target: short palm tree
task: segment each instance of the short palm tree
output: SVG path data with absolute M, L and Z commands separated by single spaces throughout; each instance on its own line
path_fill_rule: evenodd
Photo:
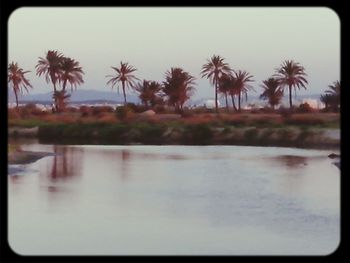
M 171 70 L 167 71 L 165 74 L 166 79 L 163 83 L 163 91 L 166 96 L 168 100 L 168 104 L 174 106 L 177 112 L 182 112 L 184 103 L 190 98 L 194 91 L 194 77 L 187 72 L 180 68 L 171 68 Z
M 279 104 L 283 96 L 283 91 L 280 86 L 280 84 L 278 80 L 272 77 L 268 79 L 263 81 L 261 87 L 263 88 L 263 92 L 260 96 L 260 99 L 268 100 L 268 102 L 271 106 L 274 111 L 275 107 L 275 106 Z
M 338 108 L 340 104 L 340 90 L 341 86 L 340 81 L 335 81 L 333 84 L 328 86 L 330 89 L 325 91 L 327 92 L 325 93 L 329 94 L 334 97 L 334 106 Z
M 321 95 L 320 100 L 325 104 L 326 110 L 329 110 L 330 108 L 335 111 L 337 111 L 339 110 L 340 102 L 340 83 L 339 81 L 335 81 L 333 84 L 328 86 L 330 90 L 326 90 L 324 95 Z
M 331 108 L 334 103 L 334 97 L 331 95 L 326 93 L 320 96 L 320 101 L 325 104 L 325 108 L 327 111 Z
M 224 58 L 218 55 L 213 55 L 210 60 L 207 60 L 207 63 L 202 66 L 202 72 L 201 70 L 202 77 L 207 77 L 214 86 L 215 92 L 215 104 L 216 112 L 218 112 L 218 105 L 217 100 L 219 81 L 220 77 L 224 74 L 231 74 L 232 69 L 229 67 L 228 63 L 224 63 Z
M 128 62 L 123 63 L 121 60 L 119 68 L 115 67 L 111 67 L 118 73 L 115 75 L 110 75 L 106 76 L 112 78 L 107 82 L 107 86 L 108 84 L 112 84 L 112 89 L 119 81 L 122 85 L 124 100 L 125 105 L 127 103 L 126 99 L 126 95 L 125 88 L 128 87 L 133 88 L 135 85 L 135 80 L 139 80 L 132 73 L 136 71 L 136 68 L 128 64 Z
M 220 77 L 218 85 L 219 89 L 218 87 L 219 92 L 223 94 L 225 98 L 226 107 L 227 111 L 229 109 L 228 102 L 228 95 L 232 95 L 231 97 L 233 102 L 232 103 L 235 110 L 235 105 L 234 103 L 233 96 L 230 92 L 232 89 L 233 83 L 232 76 L 230 75 L 225 74 Z
M 19 64 L 17 63 L 11 62 L 8 67 L 8 82 L 13 85 L 12 86 L 13 91 L 15 95 L 17 110 L 18 108 L 18 93 L 21 92 L 23 93 L 23 89 L 27 91 L 28 93 L 28 87 L 32 88 L 32 86 L 29 81 L 24 75 L 31 71 L 25 71 L 17 65 Z
M 248 73 L 249 72 L 239 70 L 234 72 L 234 79 L 235 79 L 232 93 L 234 94 L 238 94 L 238 108 L 239 112 L 241 110 L 241 106 L 242 96 L 244 94 L 247 101 L 247 95 L 249 90 L 253 90 L 254 92 L 254 88 L 248 83 L 254 81 L 252 78 L 254 77 Z
M 67 57 L 63 57 L 62 61 L 61 62 L 61 71 L 60 82 L 62 82 L 62 90 L 65 91 L 67 83 L 69 83 L 70 84 L 72 89 L 78 85 L 84 83 L 82 74 L 83 75 L 84 73 L 82 69 L 79 65 L 79 62 Z
M 56 102 L 57 103 L 56 108 L 57 111 L 60 112 L 65 109 L 68 103 L 68 101 L 71 95 L 66 92 L 65 90 L 60 90 L 62 91 L 55 91 L 53 94 L 53 98 Z
M 149 106 L 153 107 L 162 100 L 161 96 L 160 95 L 162 89 L 162 85 L 155 81 L 142 80 L 144 81 L 139 83 L 135 86 L 135 90 L 139 93 L 139 97 L 143 104 L 148 108 Z
M 39 60 L 37 66 L 36 64 L 36 69 L 37 69 L 36 73 L 38 76 L 45 75 L 45 78 L 47 83 L 52 82 L 54 89 L 54 93 L 57 89 L 56 84 L 60 79 L 62 71 L 61 66 L 62 61 L 63 59 L 63 55 L 57 51 L 55 51 L 49 50 L 47 53 L 45 58 L 39 57 Z
M 288 60 L 284 61 L 279 69 L 276 69 L 277 72 L 276 76 L 282 87 L 288 87 L 289 93 L 289 99 L 290 109 L 292 110 L 293 105 L 292 104 L 292 88 L 296 89 L 296 88 L 300 89 L 302 86 L 305 90 L 306 88 L 305 84 L 309 84 L 308 83 L 305 77 L 306 75 L 304 67 L 302 67 L 299 63 L 295 62 L 292 60 Z

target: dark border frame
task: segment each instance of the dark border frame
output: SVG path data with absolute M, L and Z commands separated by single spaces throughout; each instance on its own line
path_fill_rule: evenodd
M 228 259 L 240 262 L 254 262 L 258 261 L 279 262 L 350 262 L 349 229 L 348 225 L 350 221 L 348 215 L 350 207 L 345 201 L 349 194 L 347 188 L 349 185 L 346 170 L 347 165 L 345 161 L 349 151 L 345 145 L 348 146 L 348 139 L 344 136 L 348 134 L 346 122 L 348 121 L 348 107 L 345 100 L 348 98 L 348 81 L 347 76 L 344 72 L 344 60 L 346 52 L 345 48 L 350 46 L 345 43 L 346 19 L 345 4 L 340 5 L 346 1 L 333 0 L 325 1 L 320 1 L 316 4 L 311 1 L 286 1 L 285 5 L 281 5 L 281 2 L 266 1 L 262 4 L 255 1 L 241 1 L 241 4 L 231 3 L 234 5 L 219 5 L 217 6 L 240 7 L 328 7 L 334 10 L 339 16 L 341 23 L 341 80 L 343 88 L 341 99 L 341 152 L 342 156 L 341 187 L 341 239 L 340 244 L 337 250 L 328 256 L 82 256 L 22 256 L 18 255 L 12 251 L 8 244 L 7 237 L 7 170 L 7 151 L 3 150 L 7 148 L 7 118 L 7 76 L 7 51 L 8 47 L 7 38 L 8 31 L 7 24 L 8 19 L 11 13 L 16 9 L 23 6 L 28 7 L 50 7 L 47 2 L 42 2 L 35 0 L 30 2 L 21 0 L 8 0 L 4 2 L 0 0 L 0 14 L 1 22 L 0 26 L 1 38 L 0 46 L 1 50 L 1 79 L 0 112 L 2 119 L 1 123 L 2 127 L 1 146 L 0 166 L 1 168 L 0 185 L 1 189 L 0 206 L 1 216 L 0 221 L 1 225 L 0 232 L 1 237 L 0 242 L 0 262 L 72 262 L 76 261 L 91 262 L 111 262 L 118 261 L 122 259 L 135 259 L 168 260 L 172 258 L 182 260 L 186 258 L 191 260 L 196 259 Z M 56 7 L 86 7 L 83 5 L 79 5 L 74 1 L 60 0 L 62 1 L 51 0 L 48 2 Z M 131 6 L 129 5 L 120 5 L 115 1 L 98 0 L 98 5 L 87 5 L 87 7 L 112 7 Z M 186 7 L 185 1 L 175 1 L 167 3 L 173 6 L 182 6 Z M 147 3 L 147 5 L 138 3 L 137 7 L 158 6 L 167 6 Z

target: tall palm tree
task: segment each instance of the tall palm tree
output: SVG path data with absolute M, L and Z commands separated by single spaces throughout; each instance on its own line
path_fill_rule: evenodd
M 277 73 L 276 76 L 282 87 L 288 87 L 289 93 L 289 99 L 290 109 L 292 110 L 293 105 L 292 104 L 292 89 L 293 87 L 296 92 L 296 88 L 300 89 L 302 86 L 305 90 L 306 88 L 305 84 L 309 84 L 308 83 L 305 77 L 306 75 L 304 67 L 302 67 L 299 63 L 295 62 L 292 60 L 287 60 L 285 61 L 284 61 L 279 69 L 276 69 Z
M 84 83 L 82 74 L 83 75 L 84 73 L 82 69 L 79 65 L 79 62 L 67 57 L 63 57 L 62 59 L 60 69 L 61 67 L 61 75 L 59 80 L 63 83 L 62 86 L 62 90 L 65 91 L 67 83 L 70 83 L 72 89 L 78 85 Z
M 144 105 L 148 108 L 149 106 L 153 107 L 163 99 L 160 97 L 160 93 L 162 89 L 162 85 L 155 81 L 142 80 L 144 81 L 139 83 L 135 86 L 135 90 L 139 93 L 139 97 Z
M 215 90 L 215 104 L 216 112 L 218 112 L 218 105 L 217 101 L 219 78 L 224 74 L 230 74 L 232 70 L 227 63 L 224 62 L 224 58 L 223 58 L 218 55 L 213 55 L 210 60 L 207 60 L 207 63 L 202 66 L 202 72 L 201 70 L 202 78 L 207 77 L 214 86 Z
M 11 62 L 8 67 L 8 82 L 13 85 L 12 86 L 13 91 L 15 95 L 17 110 L 18 108 L 18 92 L 22 92 L 23 94 L 23 89 L 27 91 L 28 93 L 28 87 L 32 88 L 32 86 L 29 81 L 24 75 L 31 71 L 25 71 L 17 65 L 19 64 L 17 63 Z
M 187 72 L 180 68 L 171 68 L 171 70 L 168 70 L 165 74 L 166 79 L 163 83 L 163 93 L 167 96 L 168 100 L 168 104 L 174 106 L 177 112 L 181 112 L 183 108 L 184 103 L 190 98 L 194 91 L 194 77 Z
M 123 91 L 124 101 L 125 105 L 127 103 L 126 99 L 126 95 L 125 88 L 128 87 L 133 88 L 135 85 L 135 80 L 139 80 L 132 74 L 137 69 L 130 65 L 129 66 L 128 62 L 123 63 L 121 60 L 119 68 L 115 67 L 110 67 L 113 69 L 117 72 L 117 74 L 113 76 L 114 75 L 108 75 L 105 77 L 111 77 L 111 79 L 107 82 L 107 86 L 108 84 L 112 84 L 112 89 L 117 82 L 121 82 Z
M 47 53 L 45 58 L 39 57 L 39 60 L 37 66 L 36 64 L 36 69 L 37 69 L 36 73 L 38 76 L 45 75 L 45 78 L 47 83 L 52 82 L 54 88 L 54 92 L 57 90 L 56 85 L 60 78 L 62 72 L 61 65 L 63 59 L 63 55 L 59 52 L 57 51 L 49 50 Z
M 280 86 L 280 84 L 278 80 L 272 77 L 268 78 L 268 79 L 263 81 L 261 86 L 263 89 L 263 93 L 260 95 L 260 99 L 268 100 L 268 102 L 271 106 L 274 111 L 275 107 L 275 106 L 279 104 L 283 96 L 283 91 Z
M 247 94 L 249 90 L 253 90 L 254 92 L 254 88 L 248 83 L 254 81 L 252 78 L 254 77 L 246 71 L 242 71 L 240 70 L 238 71 L 234 71 L 234 79 L 235 79 L 233 88 L 233 92 L 234 94 L 238 94 L 238 110 L 241 111 L 241 107 L 242 95 L 244 94 L 247 101 Z

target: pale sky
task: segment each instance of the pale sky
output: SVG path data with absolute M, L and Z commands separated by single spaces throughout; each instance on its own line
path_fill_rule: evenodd
M 32 70 L 27 75 L 34 87 L 31 93 L 42 93 L 52 90 L 52 84 L 47 84 L 43 77 L 39 78 L 35 74 L 35 67 L 39 57 L 44 57 L 48 50 L 57 50 L 70 57 L 79 61 L 85 73 L 85 83 L 77 88 L 110 91 L 111 87 L 106 84 L 108 79 L 104 76 L 114 73 L 110 66 L 118 66 L 121 60 L 126 61 L 138 69 L 134 74 L 141 79 L 163 81 L 165 72 L 172 67 L 181 67 L 196 78 L 196 91 L 194 99 L 214 96 L 214 91 L 208 80 L 200 77 L 201 66 L 214 54 L 224 57 L 226 62 L 235 70 L 246 70 L 254 76 L 254 86 L 257 91 L 256 96 L 261 93 L 260 82 L 271 76 L 284 60 L 292 59 L 305 67 L 309 83 L 307 91 L 302 91 L 297 94 L 321 94 L 334 80 L 340 80 L 340 21 L 336 13 L 331 9 L 306 7 L 300 8 L 245 8 L 229 7 L 221 8 L 215 7 L 189 8 L 126 8 L 122 7 L 104 8 L 41 8 L 31 7 L 17 9 L 11 15 L 8 22 L 9 62 L 16 61 L 24 70 Z

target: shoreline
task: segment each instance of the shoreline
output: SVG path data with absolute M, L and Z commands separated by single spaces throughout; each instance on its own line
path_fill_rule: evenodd
M 117 124 L 111 125 L 91 124 L 64 124 L 39 126 L 31 128 L 17 127 L 10 127 L 8 133 L 8 139 L 14 139 L 29 138 L 38 139 L 39 143 L 48 144 L 75 144 L 96 145 L 100 144 L 107 145 L 214 145 L 260 146 L 271 147 L 288 147 L 312 149 L 320 149 L 335 150 L 340 149 L 340 129 L 309 127 L 288 126 L 278 127 L 262 127 L 250 126 L 236 127 L 232 126 L 220 127 L 215 127 L 203 124 L 170 126 L 168 125 L 143 123 L 138 125 L 130 124 Z

